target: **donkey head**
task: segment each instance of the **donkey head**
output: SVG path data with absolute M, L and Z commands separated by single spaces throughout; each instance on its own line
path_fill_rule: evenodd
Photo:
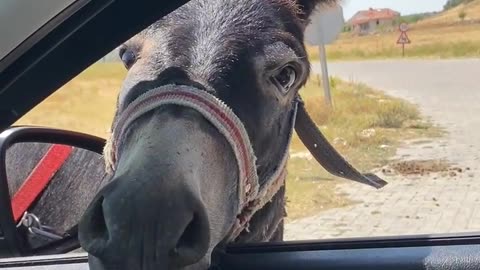
M 92 269 L 206 269 L 210 263 L 212 250 L 225 242 L 236 220 L 239 206 L 239 172 L 237 159 L 231 145 L 222 133 L 203 115 L 196 110 L 183 106 L 170 104 L 153 109 L 139 116 L 129 124 L 122 136 L 116 138 L 118 153 L 111 181 L 97 196 L 80 223 L 80 242 L 90 254 Z M 334 3 L 326 0 L 193 0 L 135 36 L 121 47 L 120 57 L 129 71 L 118 99 L 115 127 L 129 106 L 152 89 L 168 85 L 170 89 L 189 87 L 208 93 L 227 104 L 244 125 L 256 158 L 256 170 L 260 184 L 279 167 L 292 128 L 290 119 L 298 89 L 305 83 L 309 73 L 309 64 L 303 42 L 303 32 L 309 16 L 317 4 Z

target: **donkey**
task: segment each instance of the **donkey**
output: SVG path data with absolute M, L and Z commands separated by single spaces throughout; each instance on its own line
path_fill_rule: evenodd
M 283 220 L 285 216 L 285 169 L 288 156 L 288 147 L 294 126 L 307 147 L 327 170 L 337 175 L 377 187 L 384 186 L 383 182 L 371 175 L 361 175 L 341 159 L 321 135 L 307 115 L 297 94 L 309 76 L 309 63 L 303 41 L 303 34 L 309 17 L 318 5 L 334 4 L 335 0 L 193 0 L 155 23 L 122 45 L 119 54 L 128 72 L 119 95 L 111 136 L 105 149 L 108 177 L 97 177 L 98 184 L 92 184 L 91 194 L 96 194 L 78 224 L 80 245 L 89 253 L 89 262 L 91 270 L 190 269 L 207 269 L 212 263 L 212 252 L 230 243 L 281 241 L 283 237 Z M 310 132 L 318 132 L 313 136 L 305 136 Z M 64 217 L 71 222 L 75 217 Z
M 207 269 L 211 264 L 212 251 L 229 243 L 281 241 L 285 214 L 284 161 L 291 134 L 298 92 L 309 76 L 309 64 L 303 41 L 303 32 L 316 5 L 335 3 L 327 0 L 193 0 L 155 23 L 121 46 L 120 57 L 128 70 L 118 101 L 112 133 L 106 153 L 113 178 L 97 195 L 79 224 L 79 237 L 82 247 L 90 254 L 90 269 Z M 256 190 L 249 174 L 252 166 L 260 190 Z M 255 192 L 272 197 L 249 200 Z M 254 162 L 253 166 L 241 163 L 250 155 Z M 233 122 L 238 131 L 228 131 L 228 121 Z M 272 184 L 272 176 L 283 179 Z M 251 146 L 241 150 L 242 141 Z M 211 113 L 218 108 L 225 111 Z

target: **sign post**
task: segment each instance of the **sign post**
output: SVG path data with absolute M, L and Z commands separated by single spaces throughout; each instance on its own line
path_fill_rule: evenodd
M 332 107 L 333 105 L 330 88 L 330 82 L 329 78 L 327 62 L 326 57 L 326 52 L 325 45 L 320 43 L 319 48 L 319 56 L 321 64 L 322 80 L 324 91 L 325 96 L 325 100 L 328 106 Z
M 402 46 L 402 57 L 405 57 L 405 44 L 410 44 L 411 42 L 407 34 L 407 32 L 409 29 L 409 28 L 408 24 L 404 23 L 401 23 L 399 27 L 399 29 L 401 33 L 397 41 L 397 44 L 401 44 Z
M 325 96 L 325 100 L 328 106 L 332 106 L 333 104 L 331 95 L 327 61 L 325 46 L 327 44 L 333 43 L 344 26 L 343 8 L 339 5 L 334 6 L 325 8 L 317 8 L 311 16 L 311 20 L 305 31 L 305 41 L 311 45 L 315 45 L 319 47 L 319 58 L 321 64 L 322 80 Z

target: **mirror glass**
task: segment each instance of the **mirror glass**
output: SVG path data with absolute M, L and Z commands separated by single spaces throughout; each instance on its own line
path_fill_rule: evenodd
M 7 179 L 15 221 L 22 238 L 27 244 L 27 249 L 35 249 L 70 235 L 75 230 L 75 226 L 97 192 L 103 185 L 106 175 L 102 155 L 91 151 L 66 145 L 43 143 L 16 143 L 7 150 L 4 162 L 6 169 Z

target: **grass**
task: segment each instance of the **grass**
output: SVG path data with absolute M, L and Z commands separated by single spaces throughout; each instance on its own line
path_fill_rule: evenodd
M 40 125 L 83 132 L 106 138 L 112 121 L 115 108 L 116 100 L 122 81 L 126 74 L 125 69 L 121 64 L 115 63 L 99 63 L 92 66 L 72 80 L 19 120 L 16 124 Z
M 436 27 L 444 25 L 449 25 L 457 23 L 464 21 L 468 22 L 469 21 L 476 21 L 480 20 L 480 0 L 474 0 L 468 3 L 461 4 L 457 6 L 425 20 L 419 22 L 418 26 L 425 26 Z M 463 21 L 459 16 L 463 11 L 466 15 Z
M 334 109 L 330 110 L 325 105 L 322 91 L 316 78 L 312 78 L 301 92 L 308 110 L 324 134 L 340 153 L 356 167 L 362 171 L 366 171 L 385 165 L 388 159 L 394 155 L 397 147 L 401 145 L 403 140 L 423 137 L 428 138 L 442 134 L 432 124 L 422 119 L 417 107 L 400 99 L 394 98 L 372 89 L 363 84 L 349 83 L 336 79 L 332 79 L 332 94 L 334 101 Z M 287 205 L 288 219 L 294 219 L 309 216 L 322 210 L 345 206 L 355 202 L 350 201 L 336 190 L 336 184 L 340 180 L 330 175 L 322 168 L 308 155 L 308 151 L 296 136 L 294 137 L 291 147 L 291 159 L 289 165 L 289 173 L 287 183 L 287 193 L 288 201 Z
M 480 0 L 476 0 L 465 5 L 463 4 L 455 8 L 412 24 L 408 35 L 412 43 L 406 45 L 406 57 L 411 58 L 455 58 L 480 57 Z M 342 33 L 334 44 L 326 46 L 328 60 L 353 60 L 372 59 L 401 58 L 402 54 L 401 45 L 395 44 L 399 36 L 399 32 L 395 30 L 367 36 L 354 36 L 349 33 Z M 318 49 L 309 46 L 307 49 L 312 60 L 318 60 Z M 463 22 L 458 16 L 460 11 L 465 11 L 466 17 Z
M 430 124 L 422 121 L 416 107 L 401 100 L 389 97 L 364 85 L 345 82 L 332 78 L 332 94 L 336 109 L 330 110 L 324 104 L 323 96 L 316 78 L 312 78 L 302 91 L 302 95 L 313 118 L 330 141 L 335 143 L 335 147 L 356 166 L 364 171 L 382 165 L 395 152 L 395 148 L 403 139 L 430 136 L 434 129 Z M 117 95 L 126 72 L 121 64 L 107 63 L 99 63 L 91 67 L 75 78 L 22 118 L 16 124 L 40 125 L 73 130 L 92 134 L 106 138 L 113 117 Z M 308 152 L 295 135 L 291 147 L 292 157 L 290 161 L 287 189 L 289 219 L 304 217 L 322 210 L 351 204 L 347 197 L 343 196 L 336 191 L 338 180 L 328 174 L 313 160 L 308 157 Z

